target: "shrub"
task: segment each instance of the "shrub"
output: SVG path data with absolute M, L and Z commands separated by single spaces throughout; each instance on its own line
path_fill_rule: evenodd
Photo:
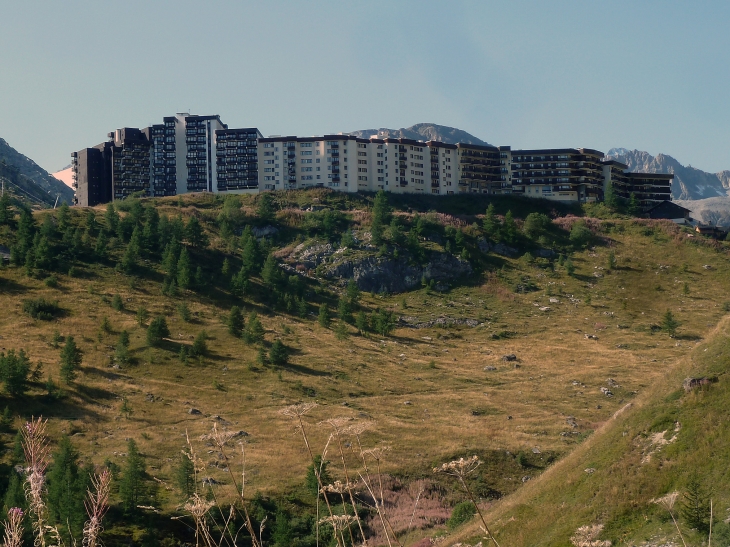
M 527 215 L 524 222 L 523 231 L 528 238 L 535 240 L 545 234 L 551 224 L 550 218 L 545 214 L 533 212 Z
M 586 246 L 590 244 L 593 240 L 593 236 L 592 232 L 588 229 L 584 223 L 580 222 L 576 222 L 573 226 L 571 230 L 569 238 L 572 244 L 576 246 L 581 248 Z
M 42 298 L 24 300 L 22 306 L 23 312 L 35 319 L 50 321 L 56 316 L 60 315 L 62 310 L 59 306 L 57 301 L 50 301 Z
M 331 319 L 329 309 L 326 303 L 321 303 L 319 310 L 318 321 L 319 325 L 325 328 L 329 328 Z
M 252 312 L 249 316 L 244 338 L 247 343 L 252 344 L 263 341 L 265 331 L 260 321 L 257 316 L 256 312 Z
M 228 329 L 229 333 L 234 336 L 239 338 L 242 336 L 244 325 L 244 318 L 242 312 L 238 306 L 233 306 L 230 311 L 229 316 L 227 321 Z
M 65 344 L 61 352 L 60 376 L 62 381 L 67 384 L 73 381 L 76 377 L 76 371 L 82 360 L 82 356 L 81 352 L 76 345 L 73 336 L 67 336 L 66 339 Z
M 0 351 L 0 378 L 4 383 L 6 392 L 11 396 L 15 397 L 22 396 L 27 391 L 27 383 L 30 372 L 30 361 L 25 353 L 22 349 L 16 354 L 14 350 L 9 350 L 7 355 Z
M 140 327 L 143 327 L 145 323 L 148 319 L 149 318 L 149 314 L 148 310 L 144 307 L 140 306 L 137 311 L 137 320 Z
M 453 510 L 451 516 L 447 522 L 447 527 L 452 530 L 471 519 L 476 513 L 474 505 L 469 501 L 465 501 L 456 505 Z
M 51 276 L 47 278 L 46 278 L 44 282 L 45 285 L 50 288 L 57 288 L 59 283 L 57 277 L 55 276 Z
M 169 336 L 170 332 L 164 317 L 159 316 L 152 320 L 147 330 L 146 338 L 149 345 L 154 346 L 158 346 L 164 338 Z
M 119 312 L 123 311 L 124 307 L 124 305 L 120 295 L 116 293 L 112 299 L 111 305 L 114 310 Z

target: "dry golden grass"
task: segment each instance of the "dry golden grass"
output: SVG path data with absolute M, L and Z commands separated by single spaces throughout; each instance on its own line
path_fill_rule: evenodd
M 73 336 L 84 353 L 83 372 L 58 403 L 39 402 L 40 387 L 26 403 L 12 409 L 25 417 L 41 413 L 48 418 L 51 438 L 69 432 L 76 447 L 97 464 L 108 458 L 121 464 L 128 437 L 136 440 L 152 475 L 169 482 L 187 431 L 193 439 L 208 432 L 214 420 L 225 430 L 247 432 L 249 491 L 281 492 L 302 481 L 310 458 L 291 422 L 278 415 L 281 407 L 302 400 L 316 400 L 320 405 L 308 419 L 312 423 L 338 416 L 375 422 L 374 429 L 362 435 L 368 446 L 391 445 L 383 471 L 424 470 L 446 460 L 478 450 L 573 452 L 584 434 L 602 427 L 616 411 L 650 391 L 724 314 L 722 308 L 730 283 L 726 255 L 682 242 L 642 236 L 611 234 L 620 270 L 605 272 L 607 248 L 581 253 L 574 260 L 577 276 L 549 276 L 542 270 L 513 261 L 504 261 L 532 277 L 543 289 L 529 294 L 516 294 L 494 276 L 484 286 L 462 287 L 442 295 L 418 291 L 408 295 L 408 309 L 400 310 L 401 297 L 363 296 L 366 307 L 391 307 L 400 313 L 426 321 L 440 316 L 478 319 L 479 327 L 397 329 L 391 338 L 352 336 L 342 342 L 312 319 L 302 320 L 260 313 L 268 342 L 280 337 L 293 351 L 289 366 L 278 369 L 253 366 L 257 349 L 230 336 L 222 320 L 231 302 L 212 301 L 189 292 L 174 300 L 159 296 L 159 285 L 143 280 L 132 290 L 125 276 L 104 268 L 90 267 L 88 281 L 60 276 L 60 287 L 53 290 L 13 269 L 2 270 L 0 276 L 14 282 L 0 295 L 0 347 L 26 350 L 58 382 L 59 351 L 49 345 L 53 331 Z M 208 333 L 211 353 L 202 364 L 182 365 L 173 351 L 146 348 L 145 331 L 136 324 L 135 310 L 141 306 L 167 317 L 172 341 L 187 344 L 203 329 Z M 33 321 L 21 312 L 21 299 L 40 296 L 59 301 L 68 315 L 54 322 Z M 129 330 L 135 364 L 119 370 L 110 367 L 118 332 Z M 671 308 L 682 323 L 677 340 L 649 330 Z M 214 450 L 204 453 L 210 476 L 224 483 L 227 479 Z M 330 432 L 320 427 L 309 427 L 314 448 L 323 447 Z M 185 300 L 196 318 L 187 324 L 177 316 L 176 304 Z M 118 292 L 127 310 L 117 313 L 105 302 Z M 102 317 L 108 316 L 115 333 L 97 338 Z M 610 399 L 600 392 L 609 377 L 618 383 Z M 120 414 L 123 397 L 133 411 L 128 420 Z M 501 356 L 515 353 L 517 363 L 501 361 Z M 535 482 L 520 489 L 527 500 Z M 160 501 L 170 507 L 177 501 L 164 495 Z M 691 285 L 689 297 L 682 292 L 684 281 Z M 493 336 L 505 331 L 513 332 L 508 339 Z M 190 408 L 198 408 L 203 415 L 187 414 Z M 245 302 L 245 310 L 258 308 Z

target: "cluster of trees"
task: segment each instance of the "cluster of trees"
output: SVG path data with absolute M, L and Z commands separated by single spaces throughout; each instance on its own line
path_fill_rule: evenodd
M 82 461 L 78 452 L 68 437 L 64 436 L 60 441 L 46 473 L 46 495 L 45 499 L 49 524 L 57 527 L 65 544 L 70 545 L 75 544 L 74 538 L 81 538 L 84 524 L 88 518 L 84 503 L 87 491 L 91 486 L 91 476 L 95 470 L 93 465 Z M 133 519 L 139 515 L 138 506 L 149 502 L 155 496 L 155 486 L 146 473 L 146 466 L 134 440 L 129 440 L 127 447 L 127 456 L 123 469 L 108 460 L 104 464 L 112 474 L 114 489 L 118 493 L 125 520 Z M 24 489 L 24 477 L 12 469 L 4 496 L 4 504 L 6 508 L 15 507 L 28 511 L 28 503 Z M 12 455 L 13 464 L 24 464 L 24 457 L 20 435 L 18 431 Z

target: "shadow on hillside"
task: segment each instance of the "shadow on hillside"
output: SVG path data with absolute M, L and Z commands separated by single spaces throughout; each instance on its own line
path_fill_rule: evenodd
M 279 368 L 286 371 L 312 376 L 324 377 L 331 376 L 330 372 L 318 370 L 302 365 L 291 363 L 290 362 L 283 365 L 279 365 Z M 290 349 L 290 353 L 295 353 L 297 352 Z
M 684 333 L 682 334 L 676 334 L 673 338 L 677 340 L 684 341 L 698 341 L 702 340 L 702 336 L 692 333 Z
M 59 398 L 51 397 L 47 395 L 41 395 L 33 397 L 26 397 L 9 401 L 8 406 L 12 415 L 16 415 L 24 419 L 29 419 L 34 416 L 41 416 L 44 418 L 55 418 L 65 420 L 74 420 L 82 418 L 96 420 L 101 419 L 100 415 L 89 408 L 82 403 L 75 403 L 70 396 Z M 84 396 L 84 403 L 89 403 Z
M 81 367 L 82 372 L 86 375 L 92 377 L 98 377 L 109 380 L 126 380 L 131 378 L 130 376 L 122 374 L 115 372 L 108 371 L 94 367 L 89 366 L 85 367 Z
M 115 394 L 110 391 L 100 388 L 93 387 L 80 384 L 76 384 L 76 393 L 87 402 L 97 402 L 100 400 L 109 400 L 118 398 Z
M 7 278 L 0 278 L 0 294 L 4 293 L 11 294 L 19 294 L 27 291 L 29 289 L 27 287 Z

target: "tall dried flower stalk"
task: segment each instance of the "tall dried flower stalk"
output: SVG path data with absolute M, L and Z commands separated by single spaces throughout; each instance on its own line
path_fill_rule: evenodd
M 322 422 L 332 427 L 332 437 L 336 439 L 344 473 L 347 487 L 346 489 L 350 500 L 355 520 L 357 522 L 364 545 L 367 545 L 361 520 L 359 517 L 352 489 L 349 485 L 351 484 L 349 476 L 349 472 L 344 453 L 342 438 L 345 435 L 352 435 L 359 436 L 370 425 L 366 423 L 355 424 L 345 428 L 344 425 L 351 420 L 348 418 L 334 418 Z M 356 544 L 355 543 L 351 528 L 348 528 L 352 545 Z M 346 513 L 344 499 L 343 495 L 343 509 Z
M 402 547 L 402 545 L 397 536 L 388 518 L 385 510 L 381 471 L 380 467 L 383 456 L 391 447 L 386 446 L 363 450 L 359 435 L 355 435 L 360 451 L 360 455 L 367 480 L 361 475 L 361 477 L 375 503 L 377 513 L 384 531 L 389 547 L 392 547 L 391 534 L 394 540 Z M 377 476 L 379 488 L 380 498 L 375 494 L 372 488 L 372 482 L 367 461 L 368 456 L 376 461 Z
M 653 502 L 665 508 L 669 513 L 673 521 L 681 539 L 684 547 L 688 547 L 686 543 L 674 515 L 673 510 L 675 504 L 679 496 L 679 492 L 675 491 L 667 494 L 660 498 L 653 500 Z
M 3 542 L 4 547 L 22 547 L 22 538 L 23 532 L 22 523 L 24 515 L 23 511 L 19 508 L 16 507 L 8 509 L 7 520 L 5 523 L 4 544 Z
M 39 417 L 26 423 L 22 430 L 22 443 L 28 467 L 25 488 L 30 510 L 34 517 L 33 527 L 35 532 L 34 544 L 38 547 L 46 547 L 46 534 L 50 528 L 47 524 L 47 510 L 44 499 L 45 487 L 45 472 L 48 466 L 50 449 L 47 437 L 45 433 L 47 421 Z
M 100 473 L 96 473 L 91 477 L 92 489 L 87 489 L 87 497 L 84 503 L 89 519 L 85 524 L 83 530 L 83 547 L 96 547 L 100 545 L 99 537 L 103 529 L 102 524 L 102 520 L 108 509 L 109 505 L 109 498 L 111 482 L 111 473 L 106 469 Z
M 318 485 L 320 492 L 324 487 L 321 477 L 321 469 L 316 465 L 316 461 L 310 444 L 307 436 L 302 417 L 307 414 L 310 410 L 316 407 L 316 403 L 302 403 L 295 405 L 291 405 L 281 410 L 280 414 L 296 421 L 297 425 L 297 430 L 301 433 L 310 458 Z M 334 514 L 330 502 L 326 492 L 321 492 L 331 518 Z M 319 545 L 319 527 L 321 520 L 319 517 L 319 505 L 317 505 L 316 537 L 317 545 Z M 339 547 L 344 547 L 344 540 L 340 534 L 335 533 L 336 540 Z M 324 462 L 324 455 L 332 437 L 330 436 L 322 456 L 322 462 Z M 319 496 L 317 496 L 317 501 L 319 504 Z
M 468 475 L 474 472 L 481 463 L 478 456 L 474 455 L 468 458 L 462 458 L 443 464 L 439 467 L 434 468 L 432 472 L 448 474 L 457 478 L 466 492 L 470 500 L 474 506 L 482 522 L 482 529 L 492 541 L 496 547 L 500 547 L 496 539 L 489 529 L 482 512 L 474 496 L 465 479 Z

